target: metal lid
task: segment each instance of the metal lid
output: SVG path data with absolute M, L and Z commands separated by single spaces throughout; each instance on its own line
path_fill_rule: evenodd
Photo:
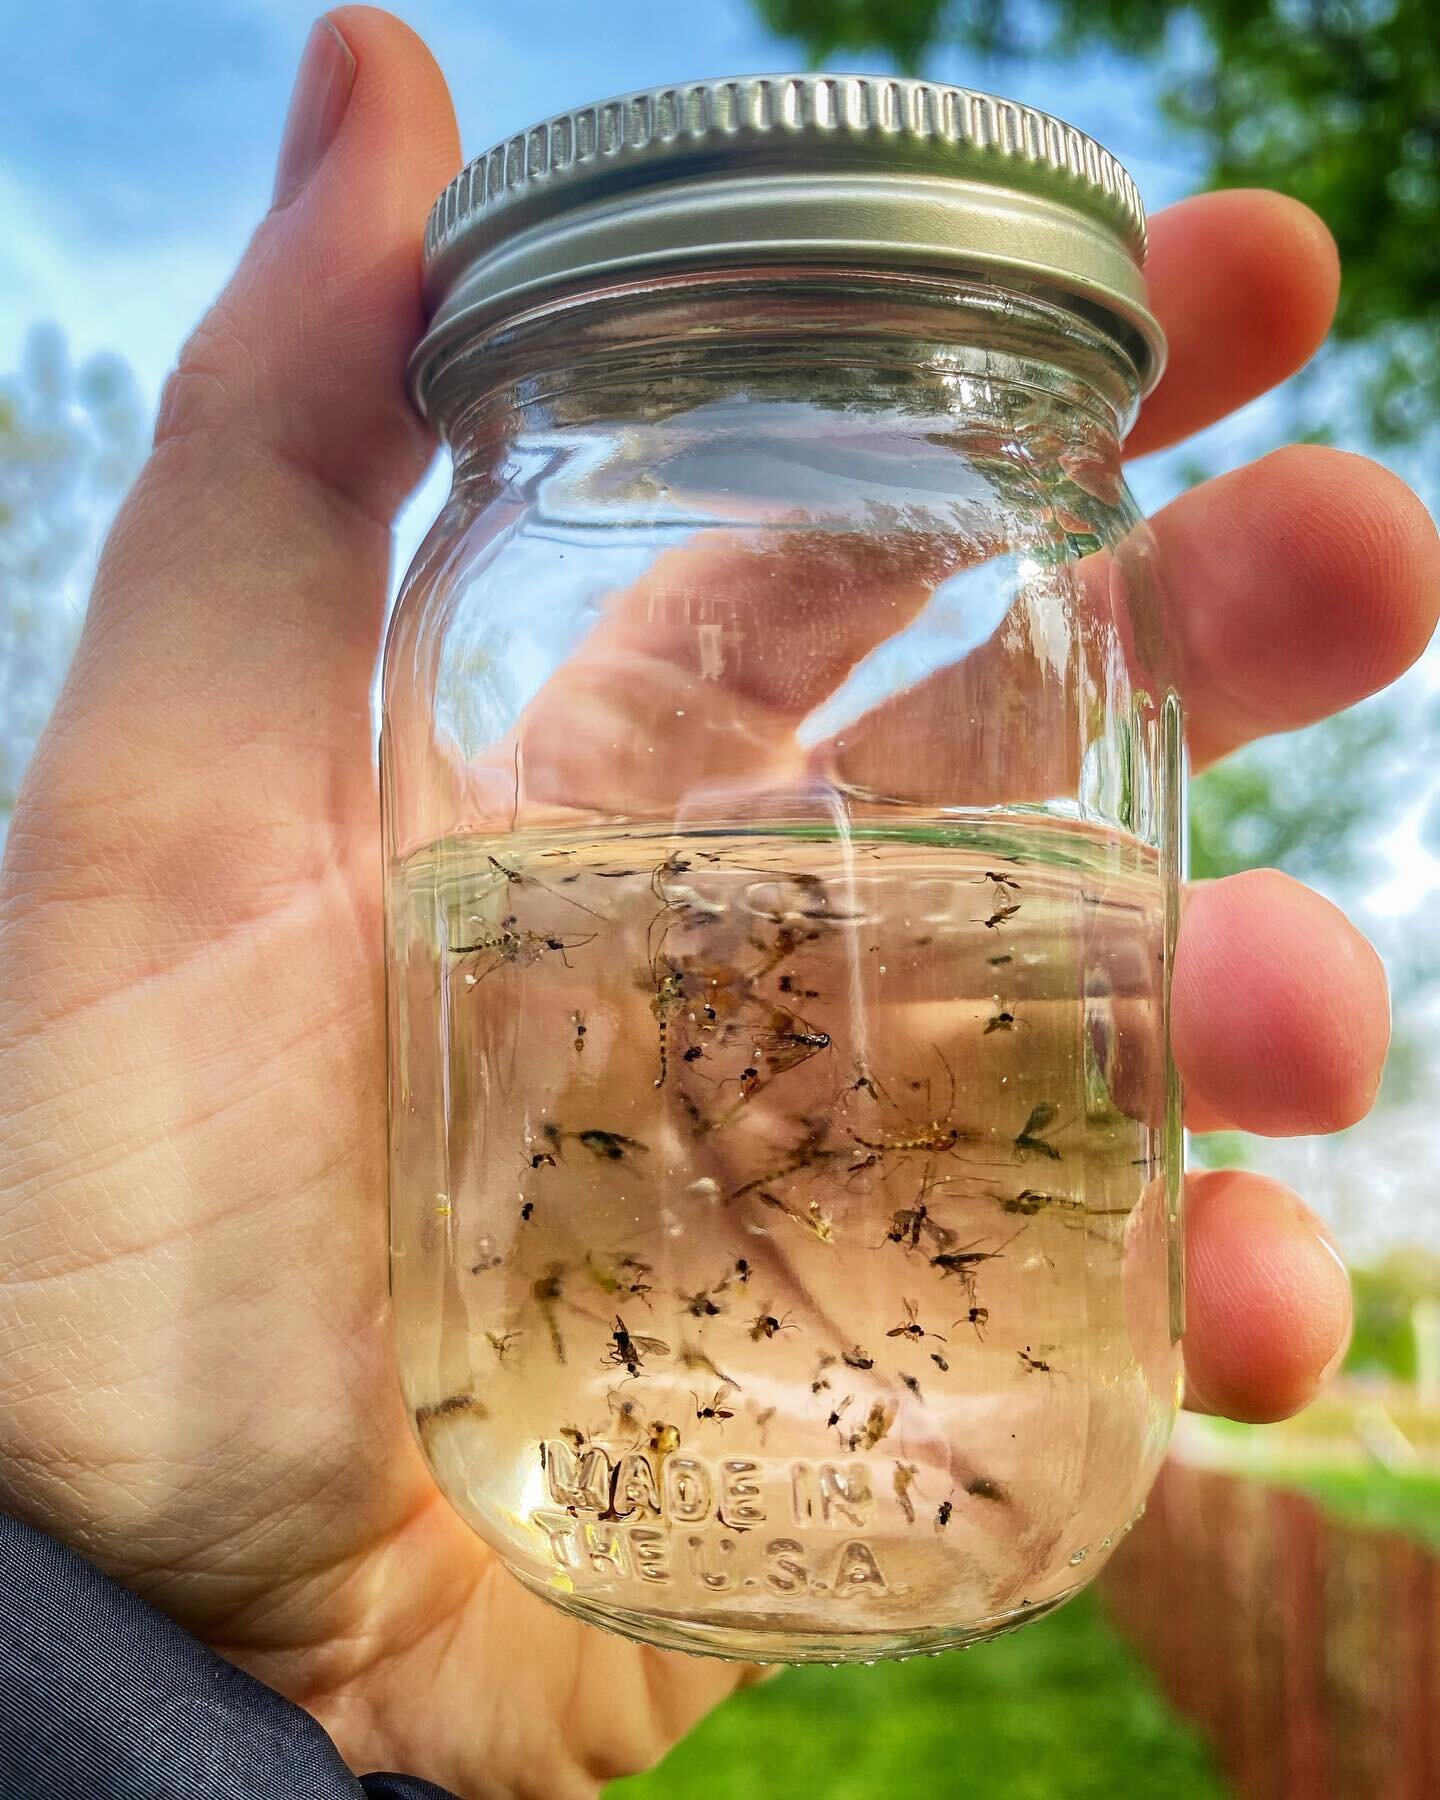
M 1163 334 L 1147 307 L 1141 268 L 1146 248 L 1144 211 L 1133 179 L 1103 147 L 1067 123 L 1010 100 L 918 80 L 812 74 L 722 79 L 641 91 L 556 116 L 496 146 L 470 163 L 437 199 L 424 234 L 424 287 L 430 325 L 410 364 L 411 392 L 423 412 L 433 379 L 449 353 L 478 330 L 563 293 L 676 273 L 799 262 L 1038 283 L 1108 313 L 1149 391 L 1165 360 Z

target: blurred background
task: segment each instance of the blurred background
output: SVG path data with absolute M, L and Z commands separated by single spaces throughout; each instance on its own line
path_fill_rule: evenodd
M 1420 1800 L 1440 1785 L 1440 1379 L 1440 652 L 1433 648 L 1402 684 L 1338 719 L 1257 745 L 1195 784 L 1191 824 L 1192 874 L 1270 863 L 1314 884 L 1356 916 L 1385 956 L 1395 997 L 1396 1035 L 1380 1100 L 1369 1120 L 1331 1140 L 1269 1142 L 1228 1133 L 1191 1144 L 1196 1164 L 1248 1164 L 1289 1180 L 1331 1221 L 1354 1268 L 1359 1321 L 1347 1365 L 1333 1391 L 1298 1421 L 1262 1430 L 1188 1419 L 1149 1514 L 1096 1596 L 975 1655 L 875 1669 L 796 1671 L 736 1699 L 655 1772 L 611 1789 L 616 1800 L 998 1796 L 1005 1800 L 1247 1795 Z M 1205 185 L 1273 185 L 1315 207 L 1339 241 L 1347 276 L 1333 341 L 1299 378 L 1183 447 L 1137 464 L 1131 480 L 1150 511 L 1190 484 L 1300 437 L 1370 453 L 1405 476 L 1434 510 L 1440 498 L 1440 39 L 1431 0 L 710 0 L 589 0 L 414 0 L 398 9 L 430 43 L 451 80 L 469 156 L 550 112 L 650 83 L 805 66 L 915 74 L 1005 93 L 1073 120 L 1121 157 L 1153 210 Z M 281 123 L 312 11 L 292 0 L 53 0 L 9 13 L 0 133 L 0 837 L 79 629 L 98 545 L 143 453 L 163 377 L 267 205 Z M 396 533 L 402 571 L 445 487 L 438 465 Z

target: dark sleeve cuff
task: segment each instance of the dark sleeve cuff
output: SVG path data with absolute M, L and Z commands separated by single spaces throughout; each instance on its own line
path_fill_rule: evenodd
M 179 1626 L 48 1535 L 0 1514 L 0 1794 L 12 1800 L 266 1800 L 455 1800 L 430 1783 L 394 1775 L 375 1775 L 357 1783 L 324 1730 L 305 1712 L 214 1654 Z

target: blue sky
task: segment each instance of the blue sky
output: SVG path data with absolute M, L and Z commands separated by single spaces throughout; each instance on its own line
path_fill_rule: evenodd
M 295 67 L 314 13 L 302 0 L 55 0 L 13 8 L 5 28 L 6 96 L 0 127 L 0 369 L 13 366 L 27 325 L 40 317 L 60 321 L 77 353 L 113 348 L 126 356 L 153 397 L 183 337 L 225 278 L 268 200 L 273 160 Z M 416 0 L 397 9 L 430 42 L 452 83 L 468 156 L 551 111 L 654 82 L 790 67 L 798 53 L 760 28 L 746 0 L 532 0 L 523 8 L 487 0 Z M 995 68 L 953 55 L 938 59 L 932 75 L 1015 93 L 1094 132 L 1131 166 L 1152 204 L 1174 198 L 1191 184 L 1191 169 L 1173 146 L 1167 151 L 1148 104 L 1136 105 L 1133 76 L 1100 56 L 1066 67 Z

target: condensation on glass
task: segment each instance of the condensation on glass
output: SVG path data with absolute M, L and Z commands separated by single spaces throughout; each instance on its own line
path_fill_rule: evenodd
M 1045 1613 L 1091 1579 L 1141 1510 L 1178 1405 L 1180 1130 L 1166 1034 L 1183 762 L 1162 592 L 1121 468 L 1121 440 L 1164 352 L 1143 300 L 1144 216 L 1124 170 L 1070 127 L 1007 102 L 913 82 L 801 76 L 652 92 L 557 118 L 478 159 L 438 201 L 426 243 L 430 327 L 412 366 L 415 395 L 454 455 L 454 488 L 405 581 L 385 656 L 383 762 L 388 897 L 393 1285 L 402 1382 L 419 1444 L 443 1492 L 521 1582 L 572 1614 L 652 1643 L 772 1661 L 865 1659 L 970 1642 Z

